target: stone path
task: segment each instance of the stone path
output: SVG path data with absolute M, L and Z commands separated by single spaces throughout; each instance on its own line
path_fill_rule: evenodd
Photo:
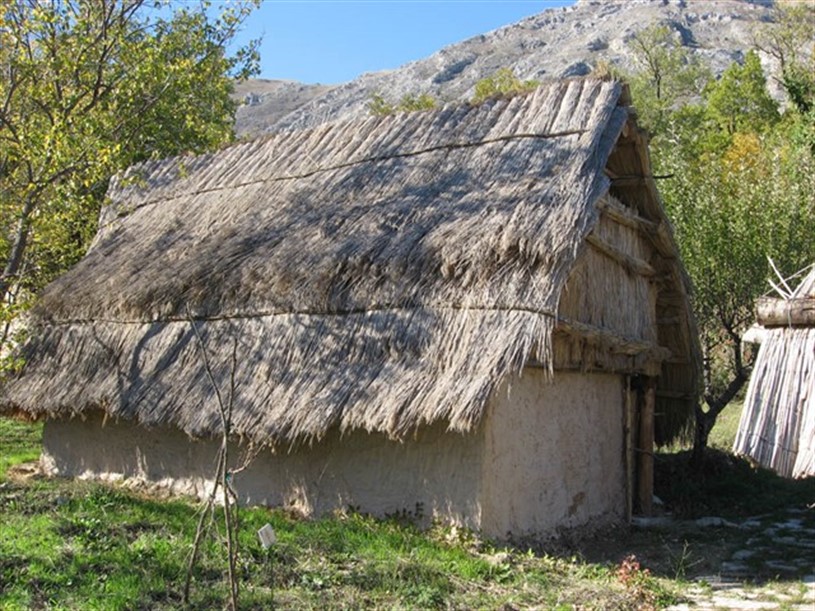
M 815 611 L 815 506 L 801 509 L 791 507 L 782 519 L 770 516 L 756 516 L 739 523 L 728 522 L 717 518 L 704 518 L 696 521 L 698 526 L 740 529 L 748 533 L 745 541 L 722 562 L 718 574 L 695 577 L 691 587 L 685 592 L 690 601 L 670 607 L 668 611 L 754 610 Z
M 740 582 L 721 582 L 704 586 L 694 586 L 685 593 L 691 601 L 669 607 L 667 611 L 720 611 L 727 610 L 736 611 L 759 610 L 812 611 L 815 607 L 815 577 L 810 576 L 797 583 L 774 583 L 761 586 L 747 586 Z

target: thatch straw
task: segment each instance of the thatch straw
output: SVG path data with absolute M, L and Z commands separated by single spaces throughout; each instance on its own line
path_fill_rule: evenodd
M 751 377 L 733 452 L 750 456 L 760 464 L 786 477 L 803 477 L 815 475 L 815 325 L 767 328 Z M 787 302 L 808 303 L 810 311 L 815 309 L 815 267 L 787 300 L 778 300 L 782 306 Z
M 422 424 L 443 419 L 455 430 L 468 430 L 479 421 L 488 398 L 502 380 L 532 359 L 552 369 L 552 337 L 561 290 L 599 215 L 597 204 L 610 187 L 603 167 L 629 117 L 617 83 L 577 80 L 552 83 L 528 95 L 439 110 L 321 126 L 310 131 L 280 134 L 208 155 L 142 164 L 113 182 L 94 245 L 82 262 L 45 290 L 35 314 L 36 328 L 25 350 L 27 364 L 22 377 L 6 386 L 1 408 L 57 418 L 100 408 L 112 415 L 152 424 L 173 423 L 193 435 L 206 435 L 218 429 L 210 388 L 193 345 L 187 311 L 197 321 L 220 378 L 226 380 L 230 338 L 238 337 L 240 354 L 233 428 L 240 435 L 271 443 L 320 439 L 330 428 L 378 430 L 400 438 Z

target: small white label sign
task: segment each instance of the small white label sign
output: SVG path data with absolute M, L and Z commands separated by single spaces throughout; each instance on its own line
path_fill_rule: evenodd
M 276 543 L 276 534 L 274 530 L 271 525 L 267 523 L 262 527 L 258 530 L 258 534 L 261 544 L 264 549 L 268 549 Z

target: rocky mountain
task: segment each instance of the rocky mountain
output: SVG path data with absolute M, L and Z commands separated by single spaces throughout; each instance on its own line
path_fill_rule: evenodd
M 241 104 L 236 112 L 236 128 L 239 136 L 250 136 L 260 134 L 275 127 L 284 117 L 309 103 L 311 101 L 329 92 L 333 87 L 329 85 L 307 84 L 294 81 L 258 79 L 236 82 L 235 96 Z
M 405 94 L 428 93 L 443 101 L 467 99 L 472 96 L 475 83 L 502 67 L 511 67 L 521 79 L 544 79 L 588 74 L 599 61 L 604 60 L 627 68 L 631 66 L 632 56 L 627 43 L 636 32 L 655 23 L 667 24 L 683 45 L 708 60 L 714 71 L 719 72 L 734 60 L 740 60 L 751 46 L 756 26 L 771 19 L 772 0 L 579 0 L 574 6 L 550 9 L 518 22 L 446 47 L 427 58 L 409 63 L 397 69 L 364 74 L 352 81 L 334 86 L 307 85 L 280 81 L 250 81 L 242 85 L 242 98 L 248 101 L 238 112 L 237 129 L 240 135 L 254 135 L 263 131 L 305 127 L 340 118 L 365 115 L 372 95 L 379 92 L 395 102 Z

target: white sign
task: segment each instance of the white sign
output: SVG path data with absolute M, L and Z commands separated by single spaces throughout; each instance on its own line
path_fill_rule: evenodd
M 258 530 L 258 534 L 262 547 L 266 550 L 276 543 L 276 534 L 274 530 L 271 525 L 267 523 L 262 527 Z

